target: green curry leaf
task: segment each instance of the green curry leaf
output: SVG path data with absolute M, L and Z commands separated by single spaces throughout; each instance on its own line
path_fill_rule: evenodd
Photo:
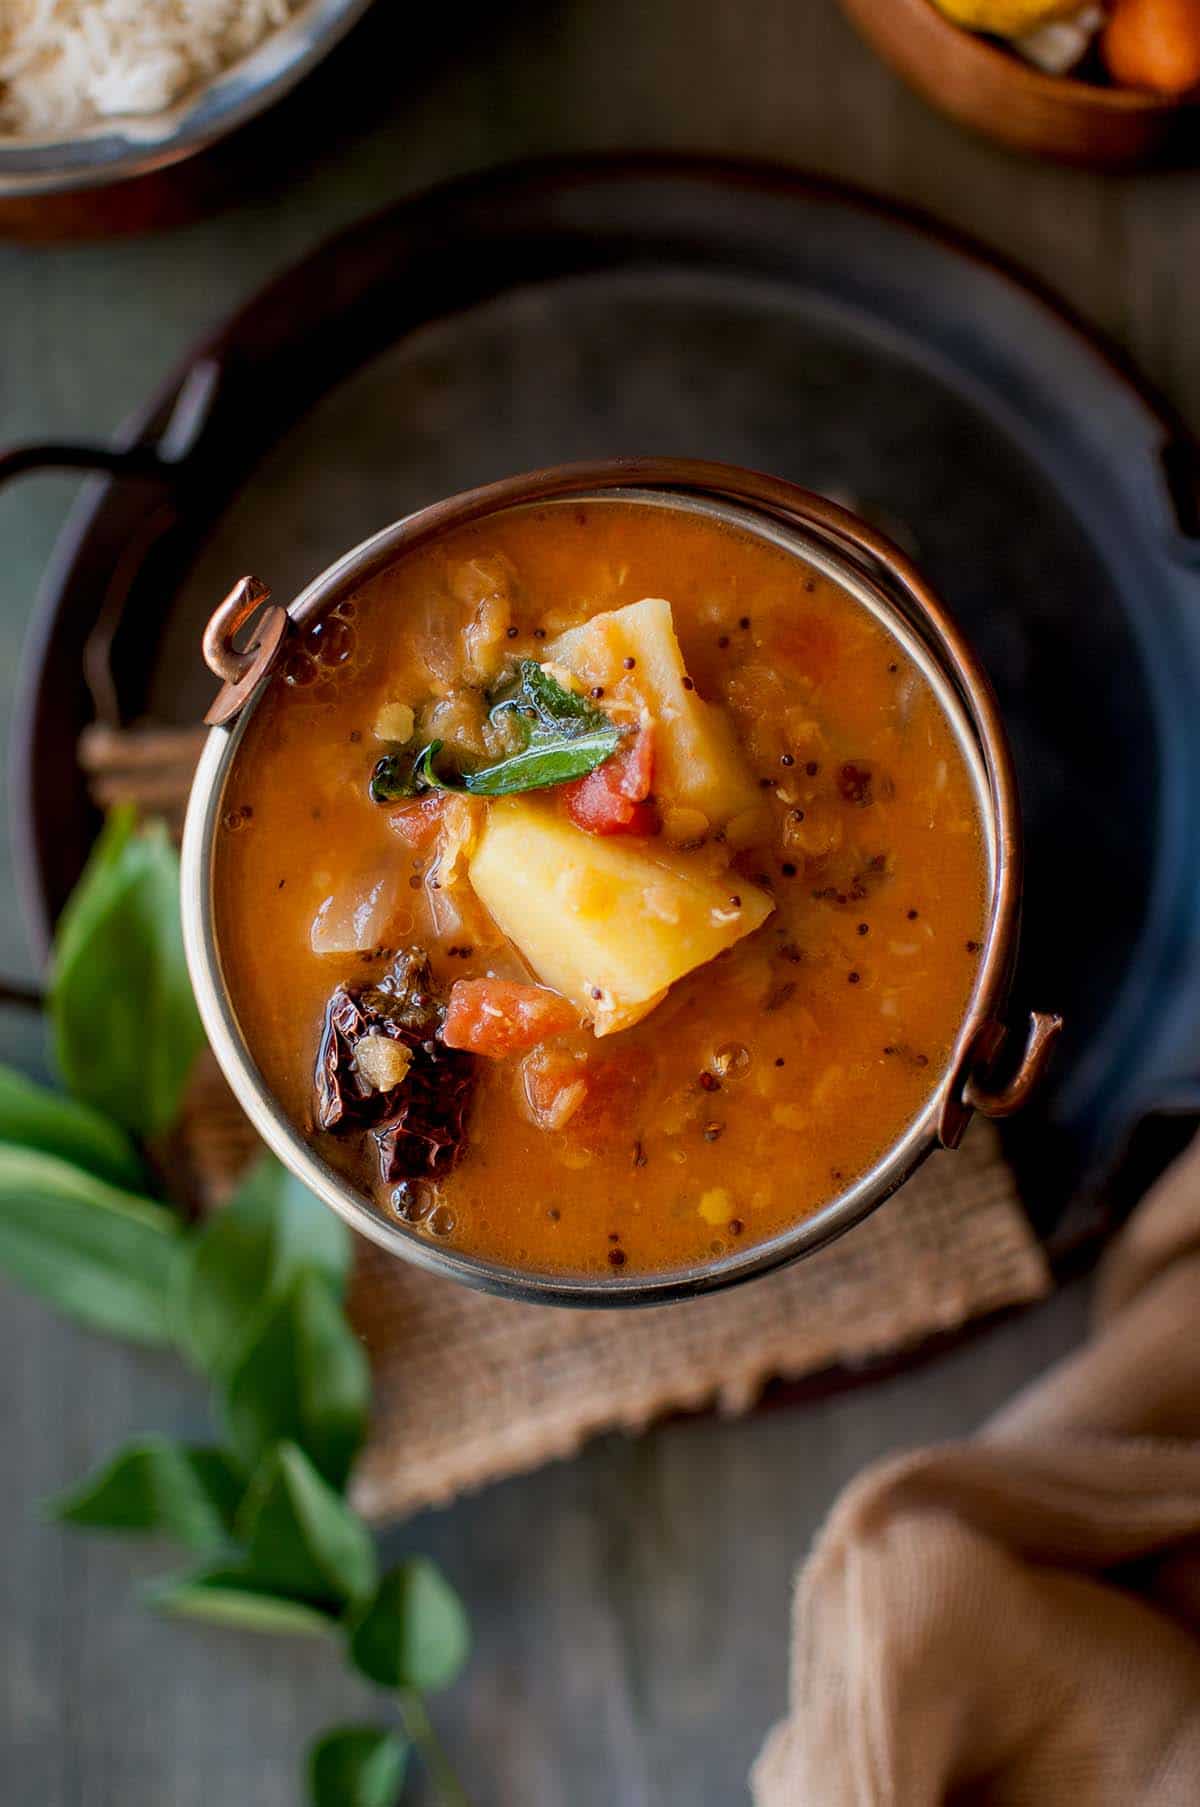
M 519 663 L 516 673 L 502 689 L 494 693 L 490 716 L 494 723 L 510 712 L 515 714 L 525 744 L 540 740 L 558 741 L 613 727 L 612 718 L 584 693 L 568 689 L 537 661 L 525 659 Z
M 0 1145 L 0 1268 L 87 1326 L 143 1343 L 160 1344 L 170 1340 L 166 1299 L 181 1242 L 179 1222 L 167 1208 L 111 1186 L 80 1168 L 37 1150 L 5 1144 Z
M 378 761 L 371 776 L 370 794 L 376 802 L 398 801 L 431 789 L 483 797 L 496 797 L 558 786 L 586 776 L 615 752 L 626 731 L 584 694 L 569 690 L 534 660 L 523 660 L 504 686 L 493 695 L 490 717 L 493 725 L 510 724 L 509 743 L 518 749 L 503 759 L 462 774 L 439 773 L 433 764 L 444 743 L 436 739 L 423 747 L 416 741 Z
M 248 1473 L 254 1469 L 274 1443 L 290 1439 L 303 1449 L 323 1477 L 336 1489 L 343 1489 L 365 1432 L 369 1397 L 369 1373 L 365 1356 L 324 1276 L 305 1269 L 266 1311 L 224 1384 L 224 1416 L 232 1450 Z
M 423 751 L 414 743 L 402 750 L 382 756 L 373 769 L 369 787 L 370 798 L 378 804 L 399 801 L 413 797 L 426 787 L 417 774 L 417 764 Z
M 154 1584 L 143 1592 L 148 1605 L 166 1613 L 206 1621 L 237 1630 L 249 1630 L 271 1634 L 322 1636 L 336 1630 L 336 1619 L 310 1605 L 283 1597 L 260 1585 L 248 1570 L 233 1565 L 212 1568 Z
M 416 765 L 417 775 L 427 787 L 484 797 L 497 797 L 557 786 L 587 775 L 611 756 L 620 742 L 622 730 L 614 725 L 555 743 L 539 742 L 496 764 L 469 772 L 457 781 L 437 774 L 432 763 L 442 744 L 435 741 L 423 751 Z
M 338 1605 L 368 1596 L 376 1582 L 375 1544 L 363 1521 L 321 1477 L 300 1448 L 285 1442 L 269 1451 L 249 1487 L 238 1516 L 237 1535 L 248 1552 L 248 1567 L 260 1585 L 285 1594 Z
M 85 1104 L 35 1084 L 9 1067 L 0 1066 L 0 1141 L 42 1151 L 74 1165 L 119 1188 L 138 1192 L 146 1183 L 146 1170 L 131 1139 L 118 1125 Z
M 107 907 L 106 886 L 119 868 L 136 829 L 137 813 L 133 804 L 123 804 L 109 812 L 83 872 L 74 887 L 59 917 L 56 929 L 56 941 L 60 949 L 64 942 L 86 944 Z
M 70 1092 L 143 1139 L 165 1132 L 175 1118 L 184 1085 L 204 1039 L 185 963 L 180 916 L 178 859 L 161 823 L 135 832 L 131 812 L 119 811 L 111 817 L 59 924 L 50 989 L 50 1005 L 57 1062 Z
M 48 1504 L 49 1515 L 78 1527 L 119 1532 L 164 1533 L 201 1552 L 220 1552 L 228 1546 L 243 1484 L 226 1456 L 219 1450 L 179 1445 L 153 1436 L 127 1446 L 92 1476 Z
M 0 1067 L 0 1267 L 86 1324 L 146 1343 L 177 1341 L 217 1383 L 229 1450 L 186 1446 L 156 1436 L 136 1440 L 47 1508 L 59 1521 L 83 1528 L 171 1535 L 200 1554 L 209 1566 L 156 1583 L 147 1598 L 162 1611 L 242 1631 L 317 1636 L 340 1630 L 361 1673 L 411 1695 L 404 1708 L 422 1752 L 437 1751 L 418 1691 L 447 1685 L 464 1663 L 470 1640 L 463 1606 L 432 1563 L 412 1559 L 378 1581 L 375 1543 L 342 1494 L 366 1428 L 370 1371 L 342 1307 L 350 1256 L 349 1237 L 341 1224 L 273 1160 L 260 1162 L 223 1213 L 186 1234 L 173 1212 L 141 1195 L 145 1168 L 128 1132 L 147 1139 L 171 1127 L 202 1035 L 184 964 L 178 909 L 178 863 L 161 826 L 138 833 L 131 810 L 113 813 L 60 923 L 50 1001 L 57 1053 L 72 1099 L 59 1098 Z M 409 1751 L 405 1738 L 384 1728 L 345 1725 L 326 1734 L 311 1750 L 308 1777 L 312 1807 L 396 1807 Z M 535 722 L 515 760 L 562 753 L 546 720 L 558 703 L 537 677 L 522 679 Z M 591 725 L 572 703 L 562 737 L 595 765 L 621 730 Z M 527 765 L 521 785 L 503 782 L 479 795 L 561 781 Z M 450 1799 L 453 1779 L 439 1758 L 437 1778 Z
M 418 1556 L 399 1565 L 384 1575 L 375 1594 L 351 1626 L 349 1647 L 352 1661 L 362 1674 L 383 1687 L 429 1691 L 449 1686 L 463 1669 L 471 1648 L 467 1615 L 458 1595 L 434 1563 Z
M 404 1778 L 408 1751 L 406 1743 L 394 1730 L 369 1726 L 345 1726 L 326 1733 L 311 1749 L 308 1762 L 308 1790 L 311 1807 L 396 1807 Z
M 352 1253 L 347 1228 L 274 1158 L 264 1154 L 243 1179 L 229 1204 L 193 1233 L 176 1272 L 172 1308 L 177 1337 L 195 1364 L 213 1377 L 226 1374 L 235 1363 L 265 1308 L 306 1268 L 324 1277 L 336 1298 L 343 1294 Z

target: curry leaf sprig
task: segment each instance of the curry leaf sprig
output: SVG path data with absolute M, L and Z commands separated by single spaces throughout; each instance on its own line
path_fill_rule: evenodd
M 518 749 L 499 761 L 459 774 L 438 773 L 434 763 L 443 746 L 438 739 L 422 745 L 415 741 L 378 761 L 371 776 L 371 797 L 377 802 L 397 801 L 433 789 L 486 797 L 497 797 L 560 785 L 588 775 L 616 751 L 625 730 L 587 696 L 567 689 L 544 667 L 533 660 L 522 660 L 508 683 L 494 695 L 488 717 L 493 726 L 510 726 Z
M 252 1168 L 226 1208 L 194 1228 L 156 1197 L 140 1138 L 161 1137 L 175 1120 L 200 1033 L 178 929 L 178 867 L 161 830 L 137 831 L 128 812 L 111 819 L 62 921 L 49 1002 L 59 1063 L 73 1096 L 62 1096 L 0 1068 L 0 1268 L 85 1325 L 138 1343 L 174 1346 L 211 1387 L 217 1437 L 206 1446 L 149 1435 L 129 1444 L 47 1508 L 62 1523 L 89 1530 L 167 1537 L 187 1551 L 193 1565 L 151 1587 L 147 1602 L 165 1612 L 251 1631 L 325 1637 L 339 1642 L 351 1667 L 391 1697 L 397 1724 L 338 1727 L 317 1741 L 308 1758 L 306 1790 L 314 1807 L 396 1807 L 412 1746 L 420 1752 L 444 1807 L 463 1807 L 464 1798 L 432 1731 L 424 1696 L 454 1680 L 469 1654 L 469 1629 L 462 1603 L 433 1563 L 415 1557 L 381 1573 L 374 1537 L 345 1494 L 368 1424 L 370 1371 L 344 1309 L 351 1243 L 345 1227 L 269 1156 Z

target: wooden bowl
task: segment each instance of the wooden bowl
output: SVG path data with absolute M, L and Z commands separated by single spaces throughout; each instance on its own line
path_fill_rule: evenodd
M 1021 150 L 1094 166 L 1118 168 L 1181 158 L 1197 149 L 1200 109 L 1196 96 L 1181 100 L 1127 88 L 1107 87 L 1041 72 L 1001 46 L 953 23 L 929 0 L 841 0 L 845 12 L 870 46 L 926 100 L 961 124 Z

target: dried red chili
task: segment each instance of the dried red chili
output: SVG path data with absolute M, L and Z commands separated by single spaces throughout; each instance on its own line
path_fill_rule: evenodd
M 338 987 L 329 1000 L 315 1071 L 316 1117 L 319 1128 L 341 1134 L 354 1129 L 369 1131 L 377 1148 L 380 1176 L 384 1183 L 443 1177 L 452 1170 L 466 1147 L 465 1124 L 477 1073 L 473 1056 L 444 1046 L 436 1037 L 446 1011 L 443 1001 L 435 994 L 427 955 L 418 947 L 402 952 L 379 984 Z M 366 1036 L 385 1036 L 403 1043 L 411 1061 L 401 1084 L 377 1091 L 358 1069 L 354 1056 L 358 1043 Z

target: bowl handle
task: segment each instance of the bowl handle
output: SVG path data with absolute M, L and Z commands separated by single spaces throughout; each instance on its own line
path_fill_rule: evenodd
M 1015 1067 L 1003 1057 L 1011 1039 L 1011 1030 L 993 1020 L 986 1023 L 975 1038 L 965 1064 L 965 1079 L 950 1089 L 939 1123 L 939 1139 L 945 1147 L 957 1147 L 973 1110 L 991 1119 L 1004 1119 L 1020 1110 L 1041 1081 L 1064 1023 L 1060 1015 L 1035 1011 L 1030 1013 L 1023 1047 Z
M 136 446 L 125 449 L 71 442 L 44 442 L 18 445 L 0 453 L 0 485 L 18 477 L 44 470 L 74 471 L 112 476 L 159 479 L 169 475 L 169 468 L 152 447 Z
M 1009 1036 L 1004 1030 L 995 1051 L 968 1075 L 963 1090 L 964 1101 L 973 1109 L 993 1119 L 1006 1118 L 1019 1110 L 1039 1083 L 1052 1053 L 1054 1044 L 1063 1026 L 1062 1016 L 1034 1011 L 1030 1015 L 1024 1047 L 1015 1071 L 1001 1084 L 989 1084 L 989 1076 L 995 1067 L 997 1056 Z
M 269 604 L 270 590 L 259 578 L 250 575 L 242 577 L 212 614 L 204 630 L 202 645 L 204 658 L 212 673 L 222 680 L 222 688 L 204 718 L 207 726 L 230 725 L 273 665 L 292 622 L 284 608 Z M 243 649 L 235 646 L 235 638 L 255 616 L 257 620 L 250 645 Z

